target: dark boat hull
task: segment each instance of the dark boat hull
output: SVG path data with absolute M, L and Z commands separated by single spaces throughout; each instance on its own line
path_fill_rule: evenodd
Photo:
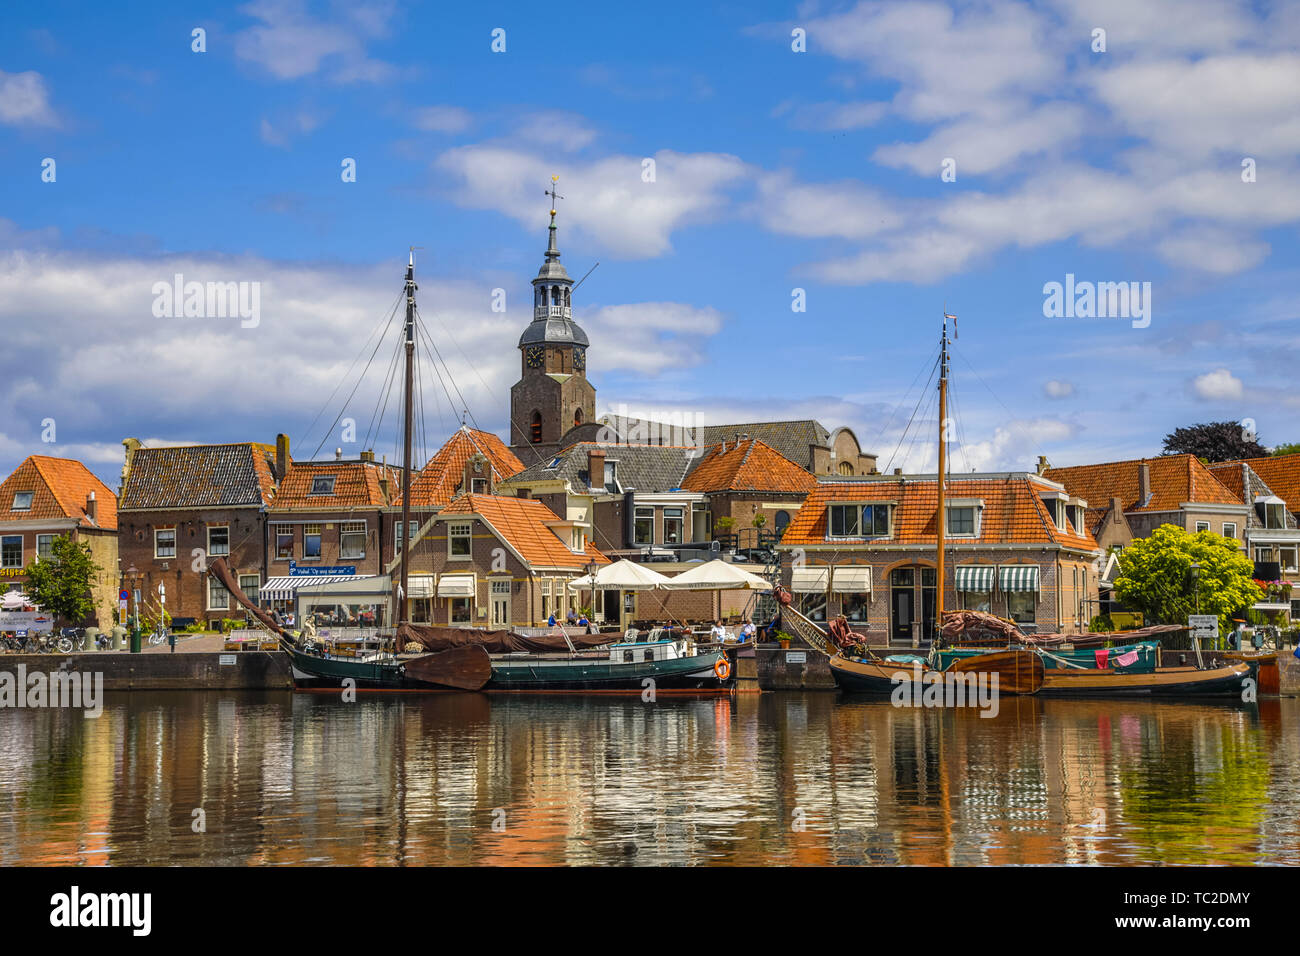
M 915 682 L 913 668 L 899 663 L 879 661 L 869 661 L 837 655 L 829 659 L 829 667 L 839 689 L 851 693 L 888 696 L 903 682 Z
M 493 659 L 492 664 L 493 675 L 484 690 L 491 692 L 539 693 L 600 693 L 641 694 L 653 686 L 656 692 L 699 693 L 730 693 L 734 688 L 734 671 L 725 680 L 718 677 L 715 667 L 726 656 L 721 650 L 677 659 L 634 662 L 616 662 L 605 659 Z
M 1245 680 L 1252 674 L 1249 664 L 1239 663 L 1210 669 L 1199 669 L 1192 667 L 1162 667 L 1151 673 L 1130 673 L 1107 670 L 1075 671 L 1048 671 L 1038 695 L 1050 697 L 1154 697 L 1242 699 Z
M 480 648 L 464 648 L 410 658 L 360 661 L 307 654 L 296 648 L 285 648 L 291 657 L 295 686 L 300 689 L 314 690 L 354 688 L 365 691 L 472 691 L 481 689 L 491 676 L 490 657 Z

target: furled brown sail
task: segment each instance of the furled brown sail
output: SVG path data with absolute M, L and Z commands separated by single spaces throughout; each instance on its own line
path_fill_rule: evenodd
M 541 652 L 563 652 L 569 649 L 563 635 L 557 633 L 534 637 L 528 637 L 509 630 L 486 630 L 464 627 L 436 626 L 402 623 L 397 630 L 399 646 L 416 643 L 431 651 L 443 651 L 451 648 L 475 645 L 480 646 L 490 653 L 507 653 L 520 651 Z M 600 647 L 620 638 L 616 635 L 570 634 L 569 641 L 578 649 Z

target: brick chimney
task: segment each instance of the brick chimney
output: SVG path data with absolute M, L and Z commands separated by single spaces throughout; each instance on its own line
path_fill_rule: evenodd
M 1039 475 L 1043 475 L 1050 467 L 1050 463 L 1045 455 L 1039 455 L 1037 461 L 1037 466 L 1036 473 Z
M 1137 506 L 1142 508 L 1150 502 L 1151 494 L 1150 471 L 1148 462 L 1144 460 L 1139 464 L 1139 490 Z
M 492 470 L 488 461 L 484 455 L 477 453 L 472 455 L 467 459 L 463 471 L 462 489 L 466 492 L 481 494 L 494 494 L 492 475 Z
M 287 473 L 290 455 L 290 438 L 285 434 L 281 433 L 276 436 L 276 481 L 283 481 Z
M 121 482 L 118 490 L 120 495 L 124 488 L 133 464 L 133 457 L 136 451 L 142 447 L 142 443 L 137 438 L 127 438 L 122 441 L 125 450 L 124 455 L 124 463 L 121 474 Z
M 592 488 L 604 488 L 605 462 L 606 454 L 604 448 L 594 446 L 588 450 L 588 485 Z
M 1117 516 L 1122 515 L 1123 511 L 1123 507 L 1122 500 L 1117 496 L 1112 496 L 1110 499 L 1110 511 Z
M 374 463 L 375 458 L 373 450 L 363 450 L 360 454 L 360 460 L 364 462 Z
M 88 492 L 85 509 L 88 518 L 93 524 L 97 523 L 97 503 L 95 491 L 92 490 Z

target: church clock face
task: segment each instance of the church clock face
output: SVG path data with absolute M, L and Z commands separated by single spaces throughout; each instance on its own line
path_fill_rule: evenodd
M 573 367 L 575 371 L 585 371 L 585 349 L 580 347 L 575 347 L 573 351 Z
M 544 360 L 544 348 L 539 345 L 533 345 L 526 348 L 525 353 L 525 357 L 526 365 L 530 368 L 541 368 Z

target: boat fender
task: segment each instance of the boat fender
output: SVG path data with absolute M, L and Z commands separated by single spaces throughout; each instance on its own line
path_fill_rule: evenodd
M 715 674 L 720 681 L 724 681 L 729 678 L 731 671 L 731 665 L 727 659 L 724 657 L 719 659 L 715 662 L 714 669 Z

